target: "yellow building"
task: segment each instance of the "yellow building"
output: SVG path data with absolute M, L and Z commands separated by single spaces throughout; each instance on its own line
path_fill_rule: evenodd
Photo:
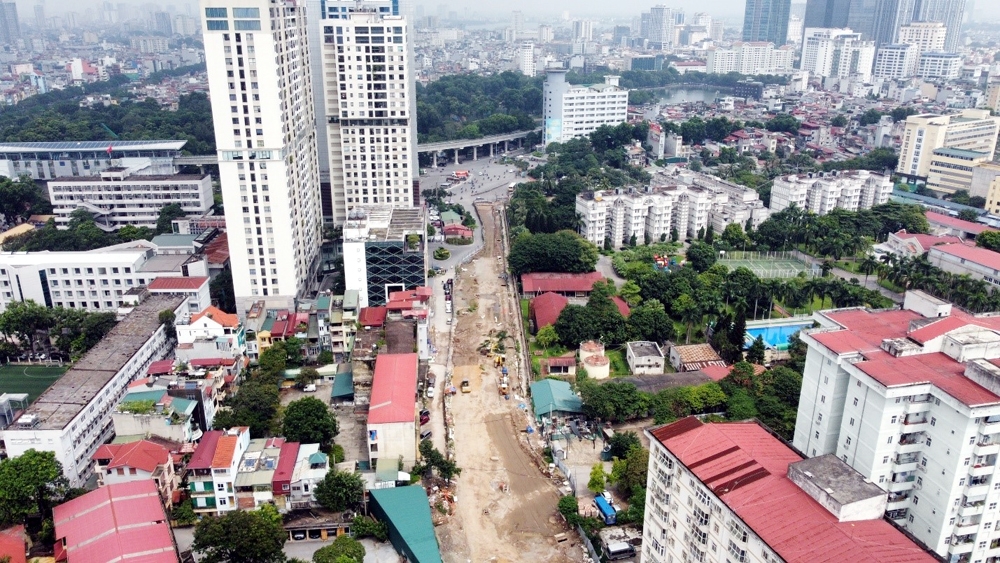
M 974 169 L 978 164 L 988 162 L 992 157 L 992 153 L 952 148 L 940 148 L 932 151 L 927 179 L 927 188 L 943 194 L 952 194 L 959 190 L 970 190 L 972 184 Z
M 896 173 L 913 178 L 928 178 L 935 150 L 943 148 L 958 149 L 986 153 L 990 160 L 996 148 L 997 138 L 1000 133 L 1000 118 L 991 116 L 989 110 L 967 109 L 955 114 L 944 115 L 932 114 L 913 115 L 907 118 L 903 135 L 899 161 Z

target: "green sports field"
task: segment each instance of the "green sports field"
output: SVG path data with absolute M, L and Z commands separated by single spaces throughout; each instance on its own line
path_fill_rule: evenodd
M 5 365 L 0 367 L 0 393 L 27 393 L 31 402 L 61 376 L 68 368 L 56 366 L 52 367 L 28 365 Z
M 804 263 L 798 260 L 790 258 L 786 259 L 759 259 L 721 259 L 717 262 L 726 266 L 732 271 L 739 267 L 744 267 L 750 270 L 756 275 L 761 278 L 789 278 L 797 276 L 800 272 L 809 271 L 808 266 Z

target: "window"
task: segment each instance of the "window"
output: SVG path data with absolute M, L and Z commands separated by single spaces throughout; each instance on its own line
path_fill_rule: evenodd
M 935 426 L 936 424 L 936 419 L 935 417 L 931 417 L 930 425 Z
M 734 557 L 736 561 L 742 563 L 746 561 L 746 550 L 739 547 L 734 541 L 730 540 L 729 545 L 728 551 L 730 555 Z
M 224 20 L 206 20 L 207 28 L 210 31 L 216 30 L 220 30 L 224 31 L 229 29 L 228 21 Z M 236 23 L 242 23 L 241 21 Z
M 205 9 L 206 18 L 224 18 L 228 17 L 227 8 L 217 8 L 209 7 Z M 234 10 L 240 10 L 238 7 Z
M 845 443 L 846 446 L 848 446 L 850 445 L 852 440 L 851 437 L 847 437 Z
M 856 406 L 857 406 L 859 401 L 857 397 L 856 396 L 853 400 L 853 405 Z
M 894 415 L 894 416 L 891 417 L 891 424 L 893 424 L 897 423 L 897 419 L 898 417 Z
M 254 18 L 260 18 L 259 8 L 237 8 L 233 8 L 233 18 L 245 18 L 249 19 Z M 225 11 L 225 8 L 222 8 L 223 12 Z M 225 17 L 224 13 L 221 17 Z
M 850 426 L 854 426 L 855 423 L 855 419 L 852 417 L 849 422 Z

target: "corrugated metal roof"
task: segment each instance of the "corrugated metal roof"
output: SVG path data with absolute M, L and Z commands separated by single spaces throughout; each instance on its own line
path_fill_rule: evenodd
M 533 407 L 536 417 L 546 416 L 554 411 L 560 412 L 583 413 L 582 400 L 573 393 L 569 384 L 564 381 L 548 379 L 532 383 L 530 387 Z
M 378 424 L 402 422 L 414 422 L 415 414 L 415 400 L 417 384 L 417 353 L 406 354 L 381 354 L 377 355 L 372 385 L 368 420 L 368 424 Z
M 212 462 L 219 439 L 223 436 L 223 431 L 213 430 L 204 433 L 187 466 L 188 470 L 199 469 L 212 469 Z
M 382 489 L 373 489 L 369 492 L 377 511 L 387 518 L 390 529 L 390 538 L 397 550 L 402 551 L 413 563 L 438 563 L 442 561 L 431 517 L 429 502 L 426 492 L 419 486 L 406 486 Z

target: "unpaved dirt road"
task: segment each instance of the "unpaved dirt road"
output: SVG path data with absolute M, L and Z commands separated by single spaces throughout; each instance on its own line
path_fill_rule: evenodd
M 502 330 L 514 335 L 520 312 L 501 284 L 503 261 L 497 259 L 501 252 L 494 226 L 495 214 L 490 206 L 477 206 L 484 229 L 485 248 L 477 259 L 459 268 L 455 278 L 455 303 L 456 323 L 451 337 L 454 348 L 450 368 L 456 387 L 467 377 L 472 388 L 472 393 L 459 393 L 451 399 L 456 461 L 462 472 L 455 485 L 456 502 L 453 513 L 437 530 L 445 563 L 542 561 L 548 563 L 576 562 L 583 560 L 576 533 L 568 533 L 569 541 L 557 543 L 554 536 L 568 531 L 556 509 L 559 496 L 554 482 L 542 473 L 543 464 L 537 453 L 532 452 L 525 429 L 531 422 L 529 413 L 518 407 L 527 400 L 515 392 L 506 400 L 498 391 L 500 373 L 491 360 L 476 349 L 489 338 L 491 330 Z M 436 346 L 443 351 L 448 344 L 448 331 L 437 333 Z M 507 362 L 514 359 L 514 339 L 507 339 Z M 511 386 L 519 388 L 513 368 Z

